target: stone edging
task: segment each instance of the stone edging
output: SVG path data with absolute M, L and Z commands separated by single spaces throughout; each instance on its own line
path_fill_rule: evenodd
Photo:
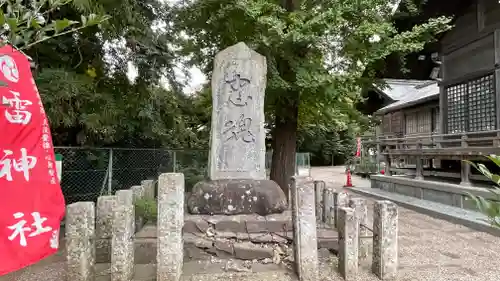
M 403 207 L 438 219 L 442 219 L 452 223 L 459 224 L 470 228 L 479 231 L 488 233 L 492 235 L 500 237 L 500 229 L 494 227 L 490 225 L 485 222 L 480 221 L 472 220 L 449 213 L 445 212 L 442 212 L 430 207 L 426 207 L 416 204 L 397 199 L 391 196 L 387 196 L 366 190 L 359 189 L 355 188 L 350 188 L 349 190 L 355 193 L 365 196 L 370 197 L 381 200 L 387 200 L 392 201 L 399 205 Z M 418 202 L 417 200 L 424 201 L 424 200 L 403 195 L 399 194 L 397 196 L 404 196 L 410 198 L 415 201 Z M 444 206 L 453 208 L 453 207 L 442 204 Z M 434 204 L 439 204 L 441 203 L 431 202 Z

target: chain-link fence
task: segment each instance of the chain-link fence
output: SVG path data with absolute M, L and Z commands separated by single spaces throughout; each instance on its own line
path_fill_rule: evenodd
M 171 172 L 179 172 L 184 173 L 186 184 L 186 189 L 190 190 L 196 183 L 206 178 L 208 165 L 208 150 L 183 150 L 149 149 L 101 148 L 55 147 L 55 153 L 62 155 L 62 167 L 61 186 L 67 204 L 79 201 L 96 201 L 100 195 L 113 194 L 116 190 L 125 189 L 135 185 L 139 185 L 142 180 L 155 179 L 162 173 Z M 297 153 L 297 170 L 302 174 L 310 171 L 309 158 L 309 153 Z M 266 156 L 266 164 L 270 169 L 271 158 Z
M 190 189 L 195 183 L 204 179 L 206 174 L 208 155 L 207 151 L 168 150 L 162 149 L 136 149 L 102 148 L 55 147 L 55 154 L 62 154 L 62 170 L 61 185 L 67 204 L 79 201 L 95 201 L 99 195 L 112 194 L 117 190 L 128 188 L 134 185 L 139 185 L 142 180 L 157 178 L 159 174 L 169 172 L 183 172 L 186 180 L 186 188 Z

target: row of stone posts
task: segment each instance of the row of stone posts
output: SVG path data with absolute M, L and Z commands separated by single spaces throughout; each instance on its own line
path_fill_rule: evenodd
M 326 224 L 337 229 L 339 237 L 339 272 L 345 280 L 356 280 L 360 261 L 368 257 L 370 244 L 367 239 L 371 238 L 373 242 L 372 272 L 382 280 L 392 280 L 396 278 L 398 265 L 398 213 L 397 206 L 389 201 L 377 201 L 374 206 L 373 223 L 373 230 L 368 229 L 368 212 L 366 200 L 361 198 L 351 198 L 345 191 L 337 191 L 332 188 L 327 188 L 324 182 L 320 181 L 313 182 L 311 178 L 297 178 L 292 179 L 292 184 L 290 189 L 292 213 L 292 218 L 294 229 L 294 258 L 296 266 L 296 271 L 301 281 L 318 281 L 318 254 L 316 244 L 317 237 L 316 228 L 317 224 Z M 368 235 L 373 232 L 372 237 Z
M 129 189 L 117 191 L 115 195 L 98 197 L 96 207 L 94 202 L 77 202 L 67 206 L 66 217 L 67 280 L 76 281 L 91 281 L 95 279 L 95 263 L 110 263 L 110 269 L 111 281 L 133 281 L 134 267 L 134 233 L 143 226 L 143 219 L 135 215 L 134 203 L 141 198 L 154 199 L 155 193 L 155 184 L 152 180 L 142 181 L 140 186 L 134 186 Z M 157 277 L 157 281 L 179 281 L 182 272 L 183 252 L 182 232 L 184 207 L 184 174 L 169 173 L 160 175 L 158 182 L 158 220 Z

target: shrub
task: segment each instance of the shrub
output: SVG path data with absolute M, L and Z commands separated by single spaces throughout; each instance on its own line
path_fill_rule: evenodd
M 485 165 L 480 163 L 477 164 L 469 161 L 465 161 L 469 163 L 489 179 L 495 183 L 495 184 L 492 188 L 487 190 L 493 195 L 494 199 L 493 200 L 487 199 L 483 197 L 474 195 L 470 193 L 468 194 L 471 199 L 474 200 L 476 205 L 480 212 L 484 214 L 488 217 L 488 221 L 492 226 L 500 228 L 500 176 L 495 174 L 491 173 Z M 500 167 L 500 156 L 495 155 L 491 155 L 486 157 L 493 162 L 496 166 Z
M 136 216 L 141 217 L 146 221 L 143 222 L 147 223 L 149 222 L 153 223 L 156 223 L 157 219 L 157 205 L 156 200 L 152 199 L 140 199 L 135 202 L 135 208 Z

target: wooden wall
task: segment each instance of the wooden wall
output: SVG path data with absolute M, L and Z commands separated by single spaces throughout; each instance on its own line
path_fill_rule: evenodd
M 441 41 L 442 61 L 441 70 L 442 77 L 440 103 L 442 119 L 440 123 L 440 129 L 446 133 L 470 132 L 492 130 L 498 129 L 499 121 L 496 116 L 499 111 L 499 75 L 495 75 L 496 67 L 500 62 L 500 5 L 498 0 L 476 0 L 466 11 L 463 15 L 458 16 L 455 22 L 455 27 L 446 34 Z
M 438 100 L 434 100 L 417 106 L 402 109 L 397 111 L 385 114 L 382 121 L 382 129 L 383 135 L 388 136 L 399 137 L 415 135 L 426 135 L 438 132 L 439 108 Z

